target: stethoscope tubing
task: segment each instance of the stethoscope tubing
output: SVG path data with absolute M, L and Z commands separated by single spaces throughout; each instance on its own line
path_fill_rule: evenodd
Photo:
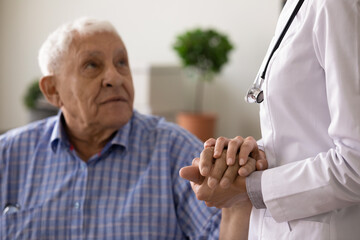
M 274 54 L 279 47 L 285 35 L 292 23 L 294 19 L 301 7 L 304 1 L 305 0 L 299 0 L 281 33 L 274 46 L 269 56 L 263 71 L 262 74 L 257 76 L 253 85 L 248 91 L 246 97 L 245 95 L 245 100 L 249 103 L 259 103 L 263 102 L 264 98 L 263 93 L 262 86 L 265 80 L 266 72 L 268 68 L 268 66 Z

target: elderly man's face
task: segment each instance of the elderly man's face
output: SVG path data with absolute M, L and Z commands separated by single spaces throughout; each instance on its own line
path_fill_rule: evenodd
M 116 34 L 103 32 L 87 36 L 77 37 L 72 42 L 68 53 L 62 59 L 62 63 L 56 76 L 56 81 L 57 89 L 61 99 L 63 112 L 68 125 L 86 127 L 93 127 L 96 129 L 117 129 L 127 123 L 132 116 L 133 106 L 134 92 L 131 74 L 126 49 L 122 41 Z

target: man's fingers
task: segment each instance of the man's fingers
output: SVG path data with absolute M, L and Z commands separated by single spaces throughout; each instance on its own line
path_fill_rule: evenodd
M 195 183 L 198 184 L 202 184 L 205 178 L 200 174 L 199 169 L 197 166 L 187 166 L 182 168 L 181 168 L 179 172 L 179 175 L 183 178 L 190 181 Z
M 226 162 L 225 160 L 226 156 L 226 152 L 223 152 L 222 156 L 221 154 L 221 158 L 216 159 L 214 165 L 214 166 L 211 171 L 208 181 L 208 186 L 213 189 L 214 188 L 218 185 L 219 182 L 227 168 Z
M 203 150 L 200 156 L 199 167 L 201 175 L 206 176 L 208 176 L 209 175 L 213 165 L 213 148 L 207 148 Z
M 238 171 L 240 166 L 238 164 L 234 164 L 234 165 L 228 167 L 223 176 L 220 182 L 220 186 L 225 189 L 230 187 L 230 186 L 234 181 L 235 179 L 238 175 Z
M 256 170 L 256 160 L 250 157 L 249 157 L 245 165 L 240 167 L 240 169 L 238 171 L 239 175 L 243 177 L 246 177 Z
M 198 167 L 199 166 L 200 158 L 194 158 L 192 162 L 192 166 L 197 166 Z

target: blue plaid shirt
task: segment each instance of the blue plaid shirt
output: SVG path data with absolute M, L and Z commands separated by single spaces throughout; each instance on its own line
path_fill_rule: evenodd
M 147 116 L 134 112 L 131 121 L 118 131 L 111 141 L 97 154 L 86 163 L 79 158 L 69 142 L 64 130 L 62 112 L 55 116 L 8 132 L 0 137 L 0 206 L 2 211 L 9 205 L 12 211 L 0 215 L 0 239 L 114 239 L 217 239 L 221 214 L 219 210 L 207 207 L 203 202 L 197 200 L 188 182 L 179 177 L 178 171 L 183 166 L 191 164 L 193 158 L 198 156 L 203 146 L 197 139 L 184 130 L 157 117 Z

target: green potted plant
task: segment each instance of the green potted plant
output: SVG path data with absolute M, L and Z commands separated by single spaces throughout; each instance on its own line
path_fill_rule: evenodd
M 208 114 L 203 112 L 204 83 L 208 82 L 212 82 L 217 74 L 220 73 L 223 67 L 228 61 L 229 52 L 234 48 L 227 36 L 213 29 L 202 29 L 199 28 L 190 30 L 178 35 L 174 44 L 173 48 L 181 60 L 183 67 L 189 69 L 194 72 L 195 80 L 197 81 L 195 95 L 194 112 L 190 113 L 183 112 L 178 114 L 177 119 L 178 124 L 184 127 L 204 141 L 210 137 L 214 137 L 214 132 L 216 121 L 216 115 L 212 114 Z
M 42 119 L 49 116 L 56 115 L 58 111 L 58 109 L 47 102 L 48 101 L 44 98 L 42 93 L 39 87 L 39 81 L 38 79 L 34 79 L 28 86 L 25 93 L 23 98 L 23 102 L 25 106 L 29 111 L 29 120 L 30 122 Z

